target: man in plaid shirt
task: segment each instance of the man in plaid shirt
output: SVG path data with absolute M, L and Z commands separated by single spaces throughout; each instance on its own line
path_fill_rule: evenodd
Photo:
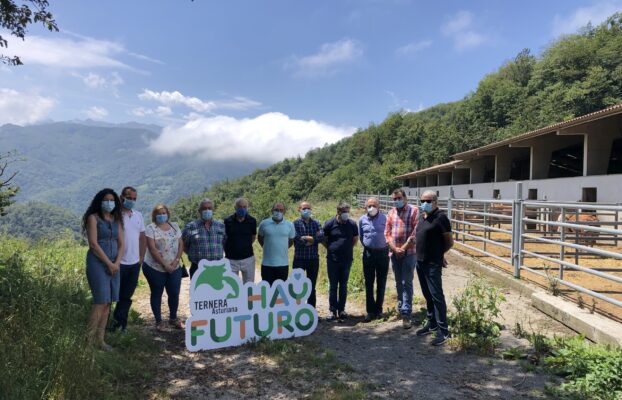
M 311 218 L 312 214 L 312 205 L 308 202 L 304 201 L 300 203 L 298 210 L 302 216 L 294 221 L 294 225 L 296 233 L 294 240 L 295 252 L 293 264 L 293 268 L 300 268 L 305 270 L 308 278 L 312 281 L 312 290 L 307 303 L 316 307 L 316 284 L 319 268 L 319 263 L 318 244 L 322 242 L 324 237 L 320 224 L 317 220 Z
M 213 219 L 214 202 L 209 199 L 205 199 L 200 202 L 198 212 L 201 218 L 187 224 L 182 233 L 182 238 L 184 245 L 184 251 L 186 252 L 191 263 L 190 273 L 191 277 L 197 269 L 200 260 L 205 259 L 209 261 L 222 259 L 224 255 L 224 243 L 226 239 L 225 227 L 224 223 Z
M 411 319 L 413 292 L 413 285 L 414 271 L 416 260 L 415 239 L 416 227 L 418 219 L 418 209 L 407 202 L 407 198 L 405 192 L 401 189 L 397 189 L 392 192 L 392 197 L 395 207 L 390 210 L 387 216 L 386 226 L 384 234 L 390 249 L 391 262 L 395 279 L 398 298 L 398 308 L 401 314 L 404 328 L 408 329 L 412 326 Z

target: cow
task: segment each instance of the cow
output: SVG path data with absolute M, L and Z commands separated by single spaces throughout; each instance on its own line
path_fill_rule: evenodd
M 575 228 L 557 226 L 557 231 L 562 232 L 561 228 L 565 234 L 579 234 L 578 242 L 582 244 L 586 244 L 591 247 L 594 246 L 599 235 L 599 232 L 582 229 L 577 229 L 575 232 Z M 599 220 L 597 214 L 592 214 L 578 213 L 578 224 L 582 224 L 592 226 L 599 227 Z M 577 224 L 577 214 L 574 213 L 565 215 L 565 221 L 562 220 L 562 214 L 557 218 L 557 222 L 565 222 L 573 224 Z

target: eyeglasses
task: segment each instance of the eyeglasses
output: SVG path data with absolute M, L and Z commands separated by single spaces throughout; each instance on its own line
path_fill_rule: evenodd
M 419 200 L 422 202 L 420 203 L 433 203 L 433 200 L 423 199 Z

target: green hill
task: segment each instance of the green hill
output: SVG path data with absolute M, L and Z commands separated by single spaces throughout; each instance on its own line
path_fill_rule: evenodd
M 7 208 L 7 214 L 0 219 L 0 234 L 7 234 L 13 237 L 30 239 L 36 241 L 42 239 L 56 240 L 70 236 L 76 239 L 80 238 L 80 220 L 79 216 L 63 208 L 44 203 L 31 201 L 32 202 L 21 203 L 15 204 Z
M 552 44 L 539 56 L 532 55 L 529 50 L 525 50 L 480 81 L 477 89 L 458 102 L 438 105 L 417 113 L 392 113 L 379 125 L 374 124 L 337 143 L 308 152 L 304 158 L 287 159 L 241 178 L 216 184 L 206 193 L 181 200 L 175 208 L 183 220 L 193 218 L 198 196 L 207 196 L 227 205 L 221 211 L 221 215 L 230 211 L 234 197 L 248 196 L 257 215 L 266 215 L 272 202 L 278 199 L 286 202 L 293 203 L 305 198 L 313 200 L 332 199 L 349 199 L 357 192 L 384 191 L 392 189 L 397 185 L 392 176 L 447 161 L 451 154 L 474 148 L 500 139 L 598 110 L 622 102 L 622 14 L 615 14 L 597 28 L 587 27 L 576 34 L 562 37 Z

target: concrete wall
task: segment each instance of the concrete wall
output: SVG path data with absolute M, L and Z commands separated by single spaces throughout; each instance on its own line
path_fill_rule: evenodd
M 538 195 L 538 200 L 545 200 L 560 202 L 573 202 L 582 200 L 582 187 L 597 187 L 597 202 L 602 203 L 622 203 L 622 173 L 614 175 L 604 175 L 581 177 L 547 179 L 523 181 L 523 199 L 527 199 L 529 189 L 537 189 Z M 455 198 L 468 198 L 468 190 L 473 190 L 473 198 L 482 199 L 493 199 L 493 190 L 498 189 L 502 199 L 514 199 L 516 189 L 516 182 L 492 182 L 487 183 L 435 186 L 415 188 L 409 187 L 403 187 L 409 197 L 413 197 L 425 190 L 439 191 L 439 197 L 444 198 L 449 196 L 449 189 L 453 186 Z

